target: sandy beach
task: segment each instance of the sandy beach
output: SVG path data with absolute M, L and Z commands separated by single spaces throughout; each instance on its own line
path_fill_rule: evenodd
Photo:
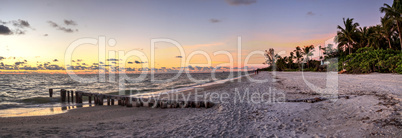
M 360 75 L 339 74 L 338 92 L 331 96 L 348 96 L 337 99 L 324 100 L 312 103 L 306 102 L 284 102 L 288 100 L 301 99 L 313 99 L 327 96 L 311 90 L 303 80 L 301 72 L 276 72 L 273 76 L 272 72 L 261 72 L 257 75 L 250 76 L 257 80 L 267 79 L 269 82 L 259 83 L 252 82 L 243 77 L 240 82 L 228 82 L 218 87 L 209 88 L 198 92 L 198 94 L 190 93 L 193 100 L 199 94 L 203 94 L 217 104 L 211 108 L 172 108 L 166 109 L 143 107 L 101 106 L 75 109 L 62 114 L 46 116 L 22 117 L 0 118 L 0 137 L 100 137 L 104 136 L 111 137 L 197 137 L 201 136 L 210 137 L 239 137 L 252 136 L 275 137 L 402 137 L 402 109 L 401 105 L 402 93 L 402 75 L 390 74 L 381 74 L 377 73 Z M 304 75 L 306 80 L 321 88 L 325 88 L 327 73 L 311 72 L 305 72 Z M 224 98 L 214 98 L 214 94 Z

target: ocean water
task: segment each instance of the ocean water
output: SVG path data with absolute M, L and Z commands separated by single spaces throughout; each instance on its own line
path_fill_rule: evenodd
M 153 80 L 150 74 L 146 74 L 143 79 L 137 80 L 132 80 L 135 78 L 139 78 L 141 74 L 128 74 L 127 77 L 130 78 L 123 81 L 122 82 L 118 74 L 105 74 L 104 81 L 100 80 L 98 74 L 77 75 L 80 77 L 85 78 L 95 78 L 96 82 L 80 82 L 73 79 L 68 74 L 0 74 L 0 117 L 22 116 L 45 115 L 57 113 L 61 113 L 68 109 L 77 107 L 74 105 L 68 105 L 60 102 L 59 93 L 55 92 L 54 98 L 49 98 L 49 88 L 58 88 L 98 93 L 119 94 L 119 88 L 123 87 L 125 91 L 135 91 L 135 93 L 150 93 L 158 91 L 184 88 L 221 81 L 227 80 L 238 77 L 245 74 L 244 72 L 240 73 L 234 72 L 232 77 L 229 72 L 222 72 L 213 74 L 209 73 L 192 73 L 188 74 L 182 73 L 176 79 L 172 79 L 178 74 L 172 73 L 166 73 L 154 74 L 154 78 Z

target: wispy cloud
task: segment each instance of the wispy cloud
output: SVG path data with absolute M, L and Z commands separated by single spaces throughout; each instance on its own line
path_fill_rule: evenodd
M 17 27 L 22 28 L 28 27 L 29 29 L 31 27 L 28 21 L 19 19 L 20 20 L 17 20 L 11 21 L 12 24 Z
M 230 5 L 236 6 L 243 5 L 249 5 L 257 2 L 257 0 L 225 0 L 227 4 L 228 3 Z
M 27 33 L 26 32 L 26 28 L 30 28 L 30 29 L 34 30 L 31 26 L 28 21 L 19 19 L 18 20 L 14 20 L 6 22 L 7 21 L 1 21 L 0 19 L 0 35 L 4 35 L 19 34 L 19 35 Z M 6 24 L 8 24 L 12 25 L 14 29 L 10 29 Z
M 52 21 L 48 21 L 49 24 L 53 27 L 59 30 L 61 30 L 67 33 L 79 32 L 78 31 L 78 29 L 75 29 L 75 30 L 71 28 L 68 28 L 61 26 L 58 24 Z M 65 24 L 67 24 L 66 21 L 70 24 L 73 23 L 74 23 L 75 26 L 76 24 L 75 22 L 71 20 L 73 22 L 68 21 L 68 20 L 64 20 Z
M 218 23 L 222 21 L 218 19 L 217 19 L 210 19 L 210 22 L 213 23 Z
M 77 25 L 75 21 L 71 20 L 64 20 L 64 23 L 67 25 L 73 25 L 73 26 Z
M 310 16 L 314 16 L 316 14 L 311 11 L 308 12 L 306 14 Z
M 146 63 L 148 62 L 141 62 L 136 60 L 135 63 L 137 64 L 141 64 Z

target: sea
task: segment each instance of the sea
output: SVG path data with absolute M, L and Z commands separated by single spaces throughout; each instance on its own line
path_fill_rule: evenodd
M 174 73 L 140 74 L 125 74 L 123 78 L 120 74 L 83 74 L 75 76 L 71 76 L 67 74 L 0 74 L 0 117 L 10 117 L 33 116 L 50 115 L 63 113 L 71 109 L 77 108 L 76 104 L 60 103 L 59 93 L 60 89 L 64 89 L 88 92 L 121 95 L 144 94 L 165 91 L 169 91 L 194 87 L 211 84 L 218 82 L 223 82 L 232 80 L 248 74 L 245 72 L 222 72 L 216 73 L 182 73 L 180 74 Z M 53 98 L 49 98 L 49 89 L 51 88 L 55 90 Z M 87 107 L 94 106 L 84 102 L 84 104 L 79 107 Z M 91 78 L 91 81 L 87 81 L 86 78 Z

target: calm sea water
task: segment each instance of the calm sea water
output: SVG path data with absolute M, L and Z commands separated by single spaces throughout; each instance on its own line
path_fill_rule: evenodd
M 127 90 L 134 90 L 141 93 L 153 92 L 162 90 L 166 90 L 193 86 L 231 78 L 229 73 L 225 73 L 215 73 L 216 80 L 213 79 L 213 75 L 210 73 L 201 73 L 181 74 L 178 78 L 168 82 L 164 81 L 172 78 L 177 74 L 171 73 L 155 74 L 154 79 L 160 81 L 151 81 L 151 74 L 147 74 L 145 78 L 140 81 L 125 80 L 124 83 L 119 83 L 119 74 L 111 75 L 105 74 L 105 82 L 92 82 L 88 83 L 75 81 L 69 75 L 63 74 L 0 74 L 0 115 L 10 111 L 17 111 L 9 109 L 32 108 L 36 108 L 62 106 L 59 98 L 49 98 L 48 88 L 54 88 L 73 89 L 83 91 L 98 93 L 119 93 L 119 85 L 123 84 L 126 91 Z M 99 74 L 91 74 L 89 75 L 79 75 L 80 77 L 87 78 L 95 78 L 99 80 Z M 128 78 L 138 78 L 140 74 L 128 74 Z M 237 72 L 233 74 L 232 78 L 244 75 L 244 73 L 238 74 Z M 56 92 L 55 96 L 59 96 L 58 92 Z

